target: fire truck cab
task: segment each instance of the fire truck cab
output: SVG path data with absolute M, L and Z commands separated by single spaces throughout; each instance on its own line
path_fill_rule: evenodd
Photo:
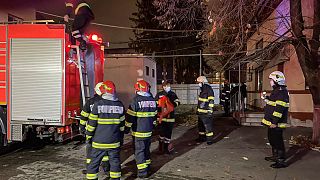
M 57 24 L 0 24 L 0 139 L 0 145 L 5 145 L 8 143 L 16 141 L 24 141 L 28 133 L 32 132 L 36 134 L 38 138 L 50 138 L 51 140 L 60 142 L 74 137 L 79 135 L 79 123 L 80 109 L 87 99 L 94 95 L 94 87 L 96 83 L 103 81 L 104 59 L 104 48 L 101 39 L 96 35 L 88 36 L 89 41 L 87 50 L 83 52 L 79 49 L 77 45 L 71 45 L 69 39 L 69 34 L 65 33 L 65 25 Z

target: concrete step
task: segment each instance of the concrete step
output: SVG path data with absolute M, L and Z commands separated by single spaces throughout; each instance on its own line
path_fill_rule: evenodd
M 246 126 L 262 126 L 261 123 L 252 123 L 244 122 L 242 123 L 241 124 L 241 125 Z
M 247 122 L 251 123 L 258 122 L 260 123 L 261 122 L 263 117 L 259 118 L 261 117 L 246 117 L 248 118 L 243 117 L 241 118 L 242 122 Z
M 245 113 L 240 115 L 241 117 L 254 118 L 263 118 L 264 117 L 264 113 L 260 112 L 255 113 L 257 112 L 253 113 Z
M 261 119 L 262 121 L 263 116 L 259 116 L 261 117 L 241 117 L 241 125 L 246 126 L 262 126 L 261 123 Z M 257 116 L 256 114 L 255 116 Z

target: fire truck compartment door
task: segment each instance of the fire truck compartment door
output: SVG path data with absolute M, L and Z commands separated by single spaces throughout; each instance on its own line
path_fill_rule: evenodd
M 57 125 L 61 124 L 63 89 L 62 79 L 63 77 L 63 50 L 62 39 L 47 39 L 39 38 L 41 39 L 29 38 L 13 38 L 11 41 L 10 66 L 11 83 L 10 89 L 11 93 L 11 119 L 12 123 L 25 124 Z

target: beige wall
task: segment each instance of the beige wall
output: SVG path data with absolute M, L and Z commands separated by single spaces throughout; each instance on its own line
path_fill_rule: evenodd
M 147 58 L 144 58 L 144 80 L 146 80 L 151 86 L 152 87 L 150 91 L 151 91 L 151 93 L 155 96 L 157 92 L 157 88 L 155 87 L 157 87 L 156 74 L 157 74 L 156 71 L 156 62 L 151 59 Z M 147 77 L 146 72 L 146 67 L 147 65 L 150 69 L 149 75 Z M 154 70 L 154 77 L 152 77 L 152 70 Z
M 110 80 L 114 82 L 116 86 L 118 95 L 120 100 L 124 103 L 125 107 L 127 108 L 132 99 L 135 95 L 134 85 L 138 80 L 143 79 L 147 80 L 148 82 L 152 82 L 151 78 L 145 76 L 145 67 L 147 63 L 150 68 L 150 73 L 152 73 L 151 70 L 153 67 L 155 70 L 155 62 L 150 60 L 146 60 L 142 58 L 114 58 L 106 57 L 105 66 L 104 76 L 104 80 Z M 156 84 L 151 84 L 152 88 L 151 89 L 154 96 L 156 93 Z
M 7 10 L 0 9 L 0 22 L 7 22 L 8 20 L 8 14 L 11 14 L 18 17 L 23 19 L 24 21 L 28 21 L 35 20 L 36 18 L 36 14 L 35 9 L 31 8 L 25 8 L 23 9 Z
M 130 102 L 134 95 L 134 85 L 136 82 L 137 77 L 141 77 L 143 76 L 142 61 L 137 60 L 129 58 L 106 58 L 105 65 L 104 80 L 110 80 L 114 82 L 116 86 L 117 92 L 118 95 L 120 100 L 124 103 L 125 107 L 127 108 Z
M 268 18 L 269 19 L 265 21 L 265 23 L 261 25 L 255 33 L 249 38 L 247 46 L 248 54 L 251 54 L 255 52 L 256 44 L 257 42 L 263 38 L 263 47 L 265 47 L 272 42 L 282 35 L 288 30 L 290 26 L 289 22 L 290 20 L 288 16 L 289 16 L 289 0 L 283 0 L 282 2 L 276 9 Z M 286 37 L 291 36 L 289 33 Z
M 305 79 L 302 70 L 298 61 L 297 55 L 293 47 L 294 46 L 290 46 L 290 61 L 285 62 L 284 67 L 284 72 L 286 76 L 286 80 L 288 88 L 288 89 L 293 90 L 305 90 Z

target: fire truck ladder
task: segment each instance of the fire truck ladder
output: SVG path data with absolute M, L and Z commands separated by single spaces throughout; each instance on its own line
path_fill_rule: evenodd
M 81 56 L 81 52 L 79 48 L 79 46 L 73 45 L 72 44 L 71 48 L 76 50 L 77 60 L 77 62 L 75 62 L 77 65 L 79 70 L 80 78 L 81 91 L 82 103 L 84 105 L 86 101 L 90 98 L 90 94 L 89 85 L 88 74 L 86 68 L 86 63 L 84 58 L 80 58 L 85 56 Z M 84 51 L 83 53 L 85 53 Z

